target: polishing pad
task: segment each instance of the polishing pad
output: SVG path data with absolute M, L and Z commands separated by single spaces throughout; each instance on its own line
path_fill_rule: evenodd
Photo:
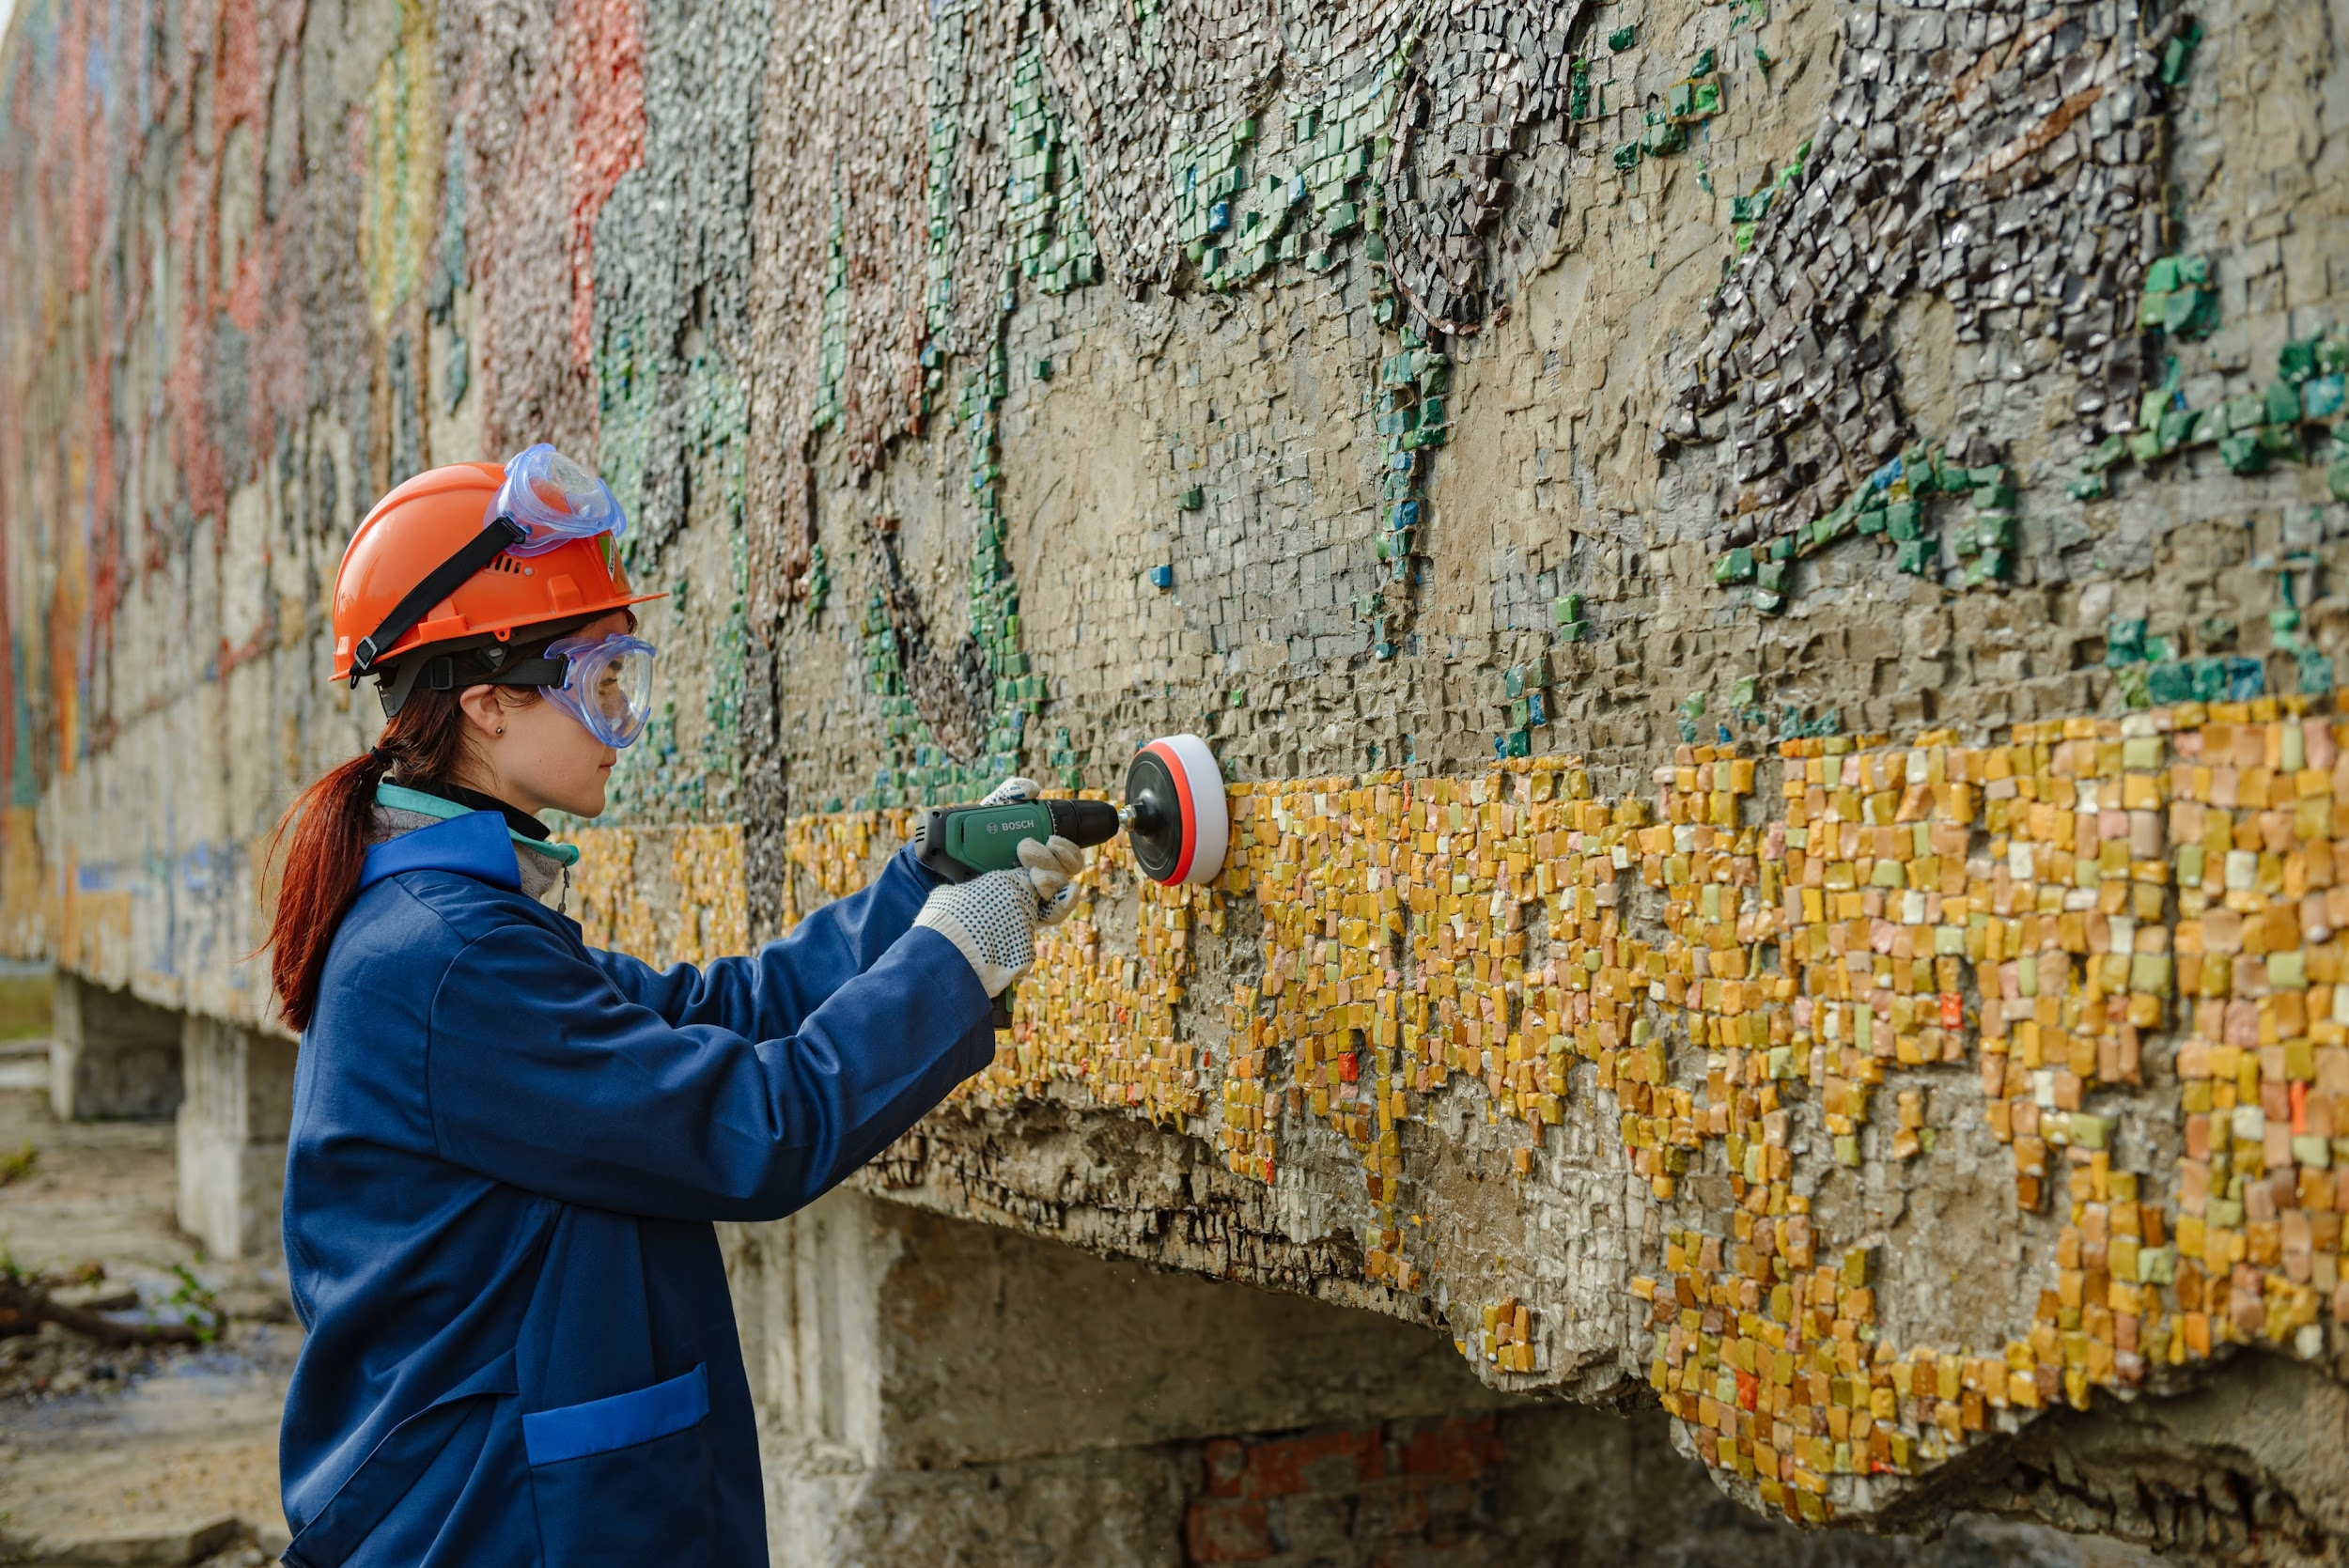
M 1206 884 L 1222 870 L 1228 844 L 1228 815 L 1221 769 L 1205 741 L 1192 735 L 1179 735 L 1154 740 L 1138 753 L 1129 766 L 1124 791 L 1128 817 L 1128 839 L 1138 866 L 1151 878 L 1164 884 Z

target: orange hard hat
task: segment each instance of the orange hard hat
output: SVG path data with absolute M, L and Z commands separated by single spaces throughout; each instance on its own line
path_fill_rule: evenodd
M 506 642 L 521 629 L 559 622 L 572 624 L 664 595 L 631 593 L 612 533 L 561 539 L 525 555 L 507 552 L 525 532 L 493 509 L 507 471 L 494 463 L 461 463 L 428 470 L 397 486 L 371 509 L 346 548 L 336 577 L 332 602 L 334 677 L 350 679 L 382 671 L 424 647 L 459 643 Z

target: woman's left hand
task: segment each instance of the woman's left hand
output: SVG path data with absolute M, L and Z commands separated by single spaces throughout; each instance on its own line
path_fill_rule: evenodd
M 1039 799 L 1042 793 L 1040 785 L 1034 781 L 1023 777 L 1013 776 L 1003 781 L 979 802 L 983 807 L 1024 803 Z

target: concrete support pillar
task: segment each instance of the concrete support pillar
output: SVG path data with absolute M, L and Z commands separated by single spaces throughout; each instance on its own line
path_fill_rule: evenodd
M 215 1019 L 189 1015 L 182 1032 L 185 1094 L 178 1114 L 179 1220 L 182 1228 L 201 1239 L 215 1256 L 232 1259 L 269 1259 L 282 1251 L 280 1217 L 296 1055 L 295 1042 Z
M 172 1116 L 181 1096 L 180 1015 L 60 970 L 55 977 L 51 1076 L 52 1108 L 58 1120 L 160 1120 Z

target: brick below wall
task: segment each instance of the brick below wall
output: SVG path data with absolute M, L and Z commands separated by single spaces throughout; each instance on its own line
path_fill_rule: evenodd
M 1186 1558 L 1193 1564 L 1241 1562 L 1344 1568 L 1415 1568 L 1421 1564 L 1458 1565 L 1486 1560 L 1495 1504 L 1486 1478 L 1502 1451 L 1490 1415 L 1466 1420 L 1427 1420 L 1315 1429 L 1268 1437 L 1219 1439 L 1205 1446 L 1201 1477 L 1186 1515 Z

